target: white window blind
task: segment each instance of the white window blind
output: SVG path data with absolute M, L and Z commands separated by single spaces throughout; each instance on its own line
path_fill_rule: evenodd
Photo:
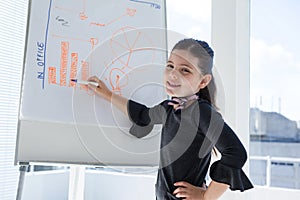
M 16 195 L 18 183 L 18 167 L 14 166 L 14 158 L 17 129 L 19 101 L 23 63 L 25 38 L 26 30 L 27 14 L 28 0 L 1 0 L 0 7 L 0 200 L 9 200 L 16 199 Z

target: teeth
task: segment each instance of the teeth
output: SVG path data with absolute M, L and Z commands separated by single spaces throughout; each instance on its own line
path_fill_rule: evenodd
M 179 85 L 170 83 L 169 81 L 168 83 L 169 85 L 173 87 L 177 87 L 181 85 Z

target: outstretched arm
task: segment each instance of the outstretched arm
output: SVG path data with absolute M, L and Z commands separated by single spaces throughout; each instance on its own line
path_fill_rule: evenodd
M 127 106 L 128 100 L 128 99 L 124 97 L 117 94 L 115 94 L 110 90 L 108 88 L 105 83 L 95 76 L 93 76 L 89 78 L 88 81 L 90 81 L 98 83 L 98 86 L 95 86 L 91 84 L 88 85 L 89 88 L 94 91 L 97 95 L 110 102 L 120 110 L 127 116 L 128 116 Z

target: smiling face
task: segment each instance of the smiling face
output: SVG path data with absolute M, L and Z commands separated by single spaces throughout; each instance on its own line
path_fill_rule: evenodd
M 206 76 L 202 75 L 198 67 L 199 59 L 191 54 L 186 50 L 182 50 L 175 49 L 171 53 L 164 72 L 164 82 L 166 91 L 169 96 L 184 97 L 192 95 L 196 93 L 201 89 L 208 85 L 211 78 L 209 74 L 205 75 Z

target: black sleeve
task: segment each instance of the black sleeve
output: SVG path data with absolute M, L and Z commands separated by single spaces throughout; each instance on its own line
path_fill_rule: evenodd
M 162 124 L 163 122 L 163 118 L 165 115 L 165 110 L 162 105 L 163 103 L 160 104 L 151 108 L 149 108 L 142 104 L 136 102 L 132 100 L 128 100 L 128 112 L 129 118 L 133 123 L 133 124 L 130 129 L 129 132 L 136 137 L 141 138 L 145 136 L 150 133 L 153 128 L 154 124 Z
M 231 190 L 238 190 L 242 191 L 253 188 L 252 184 L 242 169 L 243 166 L 247 159 L 247 153 L 244 147 L 236 135 L 230 127 L 225 123 L 221 134 L 215 146 L 220 152 L 222 156 L 220 160 L 213 163 L 210 169 L 210 177 L 217 182 L 225 183 L 229 185 Z
M 224 121 L 220 113 L 215 110 L 209 103 L 204 101 L 199 103 L 200 116 L 200 122 L 199 126 L 201 130 L 201 132 L 205 134 L 205 138 L 202 144 L 200 149 L 199 156 L 203 156 L 215 146 L 221 154 L 222 156 L 220 160 L 213 163 L 210 169 L 210 176 L 214 181 L 230 185 L 230 190 L 238 190 L 243 191 L 252 188 L 253 186 L 248 178 L 243 171 L 242 168 L 247 159 L 247 155 L 246 151 L 244 147 L 234 132 Z

